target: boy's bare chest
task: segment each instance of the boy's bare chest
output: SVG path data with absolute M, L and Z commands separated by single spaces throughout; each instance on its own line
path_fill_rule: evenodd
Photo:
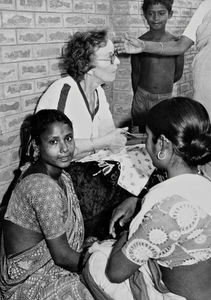
M 163 69 L 168 69 L 170 68 L 174 70 L 175 66 L 175 57 L 173 56 L 167 56 L 165 57 L 157 55 L 153 55 L 149 54 L 151 55 L 144 55 L 140 60 L 140 66 L 142 70 L 144 69 L 148 70 L 148 73 L 151 69 L 153 70 L 158 69 L 156 70 Z

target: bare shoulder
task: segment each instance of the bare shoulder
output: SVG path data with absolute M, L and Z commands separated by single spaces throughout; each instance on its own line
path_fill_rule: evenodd
M 140 36 L 139 39 L 146 40 L 152 40 L 153 38 L 153 37 L 150 31 L 147 31 L 147 32 Z
M 179 37 L 172 34 L 168 32 L 167 31 L 163 37 L 163 41 L 175 41 L 179 39 Z

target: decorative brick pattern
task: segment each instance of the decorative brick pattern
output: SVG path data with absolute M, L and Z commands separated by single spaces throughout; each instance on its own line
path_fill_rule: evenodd
M 54 29 L 47 29 L 47 42 L 49 43 L 54 42 L 52 43 L 59 42 L 63 42 L 67 40 L 72 33 L 73 35 L 73 30 L 70 28 L 56 28 Z
M 61 0 L 63 1 L 57 0 L 47 0 L 47 9 L 50 13 L 50 11 L 55 12 L 64 12 L 68 11 L 68 12 L 72 11 L 72 1 L 70 0 Z
M 16 43 L 16 34 L 15 30 L 9 30 L 11 29 L 5 30 L 7 29 L 3 30 L 4 29 L 0 30 L 0 45 L 15 45 Z
M 59 61 L 63 45 L 72 33 L 90 28 L 108 28 L 111 37 L 116 36 L 122 36 L 125 32 L 137 37 L 142 35 L 147 29 L 141 9 L 143 0 L 29 0 L 0 0 L 0 202 L 13 176 L 13 172 L 18 165 L 19 161 L 18 151 L 20 143 L 19 131 L 23 120 L 26 115 L 33 112 L 39 98 L 49 85 L 60 76 Z M 116 82 L 104 86 L 116 125 L 119 126 L 130 117 L 130 110 L 132 98 L 132 93 L 130 77 L 130 56 L 125 56 L 120 58 L 121 63 L 118 68 Z M 176 35 L 181 35 L 190 18 L 202 0 L 174 0 L 173 17 L 168 21 L 167 30 Z M 191 64 L 195 54 L 195 47 L 193 47 L 185 54 L 185 64 L 184 73 L 179 83 L 174 86 L 174 94 L 192 96 L 192 81 Z
M 59 78 L 59 76 L 55 77 L 56 76 L 52 77 L 42 78 L 35 80 L 34 85 L 35 89 L 35 93 L 42 92 L 44 92 L 50 84 L 54 81 Z
M 27 60 L 31 60 L 32 58 L 32 49 L 31 45 L 27 45 L 25 46 L 3 46 L 1 52 L 2 58 L 2 62 L 6 63 L 7 62 L 11 62 Z
M 13 63 L 9 64 L 1 64 L 0 75 L 0 79 L 1 83 L 6 82 L 15 81 L 13 80 L 18 80 L 18 72 L 17 65 L 16 63 Z
M 45 30 L 35 29 L 18 29 L 17 32 L 17 43 L 20 44 L 30 44 L 41 43 L 45 43 L 46 41 L 46 35 Z
M 21 10 L 24 11 L 24 10 L 31 11 L 46 11 L 46 5 L 45 0 L 17 0 L 17 10 Z
M 17 12 L 2 11 L 2 28 L 34 28 L 34 18 L 33 13 L 21 12 L 15 11 Z
M 73 3 L 73 10 L 74 12 L 83 13 L 95 13 L 95 1 L 93 0 L 74 0 Z
M 36 23 L 36 27 L 39 28 L 58 27 L 62 27 L 62 18 L 61 14 L 49 13 L 50 14 L 44 13 L 40 14 L 37 13 L 35 17 Z
M 33 94 L 34 90 L 34 82 L 32 81 L 17 81 L 19 82 L 11 83 L 5 83 L 4 86 L 4 91 L 5 99 L 7 98 L 20 96 L 28 94 Z

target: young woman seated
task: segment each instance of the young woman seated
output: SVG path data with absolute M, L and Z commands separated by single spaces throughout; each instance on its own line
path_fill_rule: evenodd
M 9 202 L 4 219 L 0 259 L 0 293 L 3 299 L 56 299 L 93 300 L 92 296 L 80 280 L 81 263 L 84 238 L 84 225 L 79 205 L 70 176 L 63 170 L 70 164 L 73 157 L 75 146 L 72 123 L 65 114 L 56 110 L 41 110 L 27 120 L 28 127 L 24 130 L 30 138 L 28 142 L 28 152 L 31 162 L 23 167 L 23 171 L 15 187 Z

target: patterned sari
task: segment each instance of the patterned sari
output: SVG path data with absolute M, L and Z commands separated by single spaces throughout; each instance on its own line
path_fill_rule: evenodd
M 14 190 L 5 215 L 5 219 L 31 230 L 44 233 L 45 238 L 56 238 L 65 232 L 69 244 L 72 249 L 79 252 L 81 251 L 84 238 L 84 228 L 83 221 L 77 197 L 76 197 L 70 176 L 64 171 L 61 176 L 64 190 L 47 175 L 39 173 L 28 175 L 19 182 Z M 3 233 L 0 258 L 0 293 L 4 299 L 19 300 L 45 300 L 57 299 L 70 300 L 92 300 L 93 298 L 80 280 L 79 275 L 68 271 L 56 265 L 55 264 L 48 249 L 45 239 L 40 242 L 31 248 L 23 252 L 6 256 L 3 243 Z

